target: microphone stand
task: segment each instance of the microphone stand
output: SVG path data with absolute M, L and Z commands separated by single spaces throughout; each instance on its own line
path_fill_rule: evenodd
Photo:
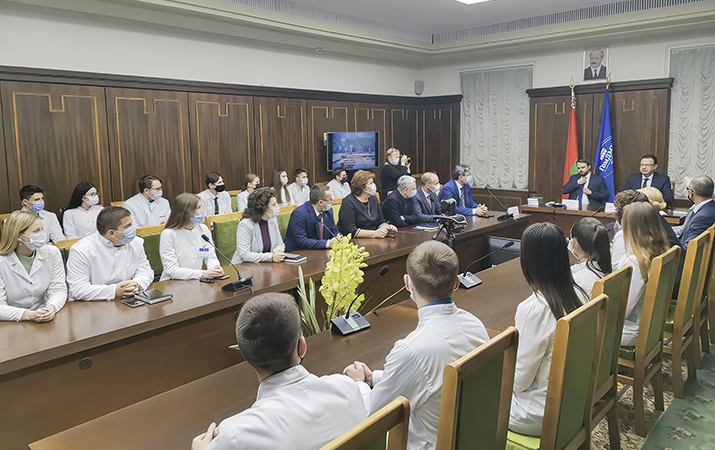
M 348 308 L 346 314 L 331 319 L 331 330 L 335 333 L 344 336 L 370 327 L 370 323 L 358 312 L 350 313 L 350 310 L 358 298 L 379 278 L 385 275 L 389 270 L 389 266 L 385 265 L 381 269 L 377 276 L 364 288 L 355 296 Z
M 501 216 L 497 219 L 498 221 L 515 220 L 513 214 L 507 213 L 508 209 L 493 193 L 489 188 L 488 186 L 485 186 L 485 188 L 492 198 L 498 202 L 505 212 L 505 214 Z
M 466 289 L 470 289 L 482 283 L 482 280 L 472 273 L 468 272 L 469 268 L 476 263 L 481 261 L 498 252 L 506 248 L 510 247 L 514 245 L 514 241 L 509 241 L 499 248 L 479 258 L 468 265 L 463 273 L 459 275 L 460 287 Z
M 237 273 L 238 281 L 234 282 L 230 282 L 223 286 L 222 290 L 229 292 L 237 292 L 246 289 L 250 289 L 253 285 L 253 281 L 252 277 L 242 278 L 239 271 L 231 261 L 219 248 L 214 245 L 206 235 L 202 234 L 201 236 L 203 240 L 210 244 L 220 255 L 224 257 L 235 271 Z

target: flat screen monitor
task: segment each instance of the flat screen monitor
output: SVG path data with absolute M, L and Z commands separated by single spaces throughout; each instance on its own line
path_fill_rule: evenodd
M 375 131 L 369 132 L 329 132 L 325 134 L 325 138 L 327 150 L 327 168 L 328 172 L 332 171 L 336 168 L 343 168 L 347 170 L 370 169 L 378 168 L 379 132 Z

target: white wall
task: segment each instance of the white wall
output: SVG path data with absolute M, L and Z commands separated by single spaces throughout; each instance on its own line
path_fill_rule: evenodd
M 39 9 L 22 5 L 4 3 L 0 13 L 0 65 L 118 74 L 264 86 L 390 95 L 414 96 L 413 83 L 419 77 L 417 69 L 363 61 L 340 59 L 321 54 L 301 54 L 278 50 L 261 49 L 244 40 L 214 36 L 90 15 Z

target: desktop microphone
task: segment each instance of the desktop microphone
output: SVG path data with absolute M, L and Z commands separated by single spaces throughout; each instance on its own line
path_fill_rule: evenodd
M 481 280 L 473 274 L 468 271 L 471 266 L 500 251 L 510 247 L 514 245 L 514 241 L 508 241 L 501 247 L 479 258 L 468 265 L 463 273 L 459 275 L 460 287 L 465 289 L 469 289 L 482 283 L 482 280 Z
M 210 244 L 218 253 L 226 259 L 236 272 L 238 277 L 238 281 L 234 282 L 230 282 L 222 287 L 222 290 L 232 292 L 237 292 L 241 290 L 251 288 L 253 284 L 252 277 L 244 279 L 241 276 L 239 271 L 231 261 L 222 251 L 212 243 L 208 236 L 202 234 L 201 236 L 203 240 Z
M 370 327 L 369 322 L 358 312 L 350 313 L 350 310 L 358 298 L 379 278 L 385 275 L 389 270 L 389 266 L 385 265 L 380 270 L 377 276 L 364 288 L 357 294 L 349 306 L 345 315 L 331 319 L 332 325 L 331 330 L 339 335 L 344 336 Z
M 493 193 L 489 188 L 488 186 L 485 186 L 485 188 L 492 198 L 496 200 L 506 213 L 504 215 L 499 217 L 498 221 L 514 220 L 514 218 L 513 214 L 507 213 L 508 209 Z
M 333 238 L 337 238 L 337 236 L 331 231 L 329 227 L 326 226 L 324 222 L 325 218 L 323 215 L 323 221 L 319 221 L 321 225 L 324 229 L 328 231 Z
M 599 213 L 605 210 L 605 204 L 600 207 L 593 213 L 591 217 L 594 217 Z

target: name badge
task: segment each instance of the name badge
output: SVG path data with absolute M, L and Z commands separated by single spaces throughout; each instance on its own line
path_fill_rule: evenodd
M 203 247 L 199 248 L 199 258 L 204 259 L 208 259 L 210 255 L 210 249 L 207 247 Z

